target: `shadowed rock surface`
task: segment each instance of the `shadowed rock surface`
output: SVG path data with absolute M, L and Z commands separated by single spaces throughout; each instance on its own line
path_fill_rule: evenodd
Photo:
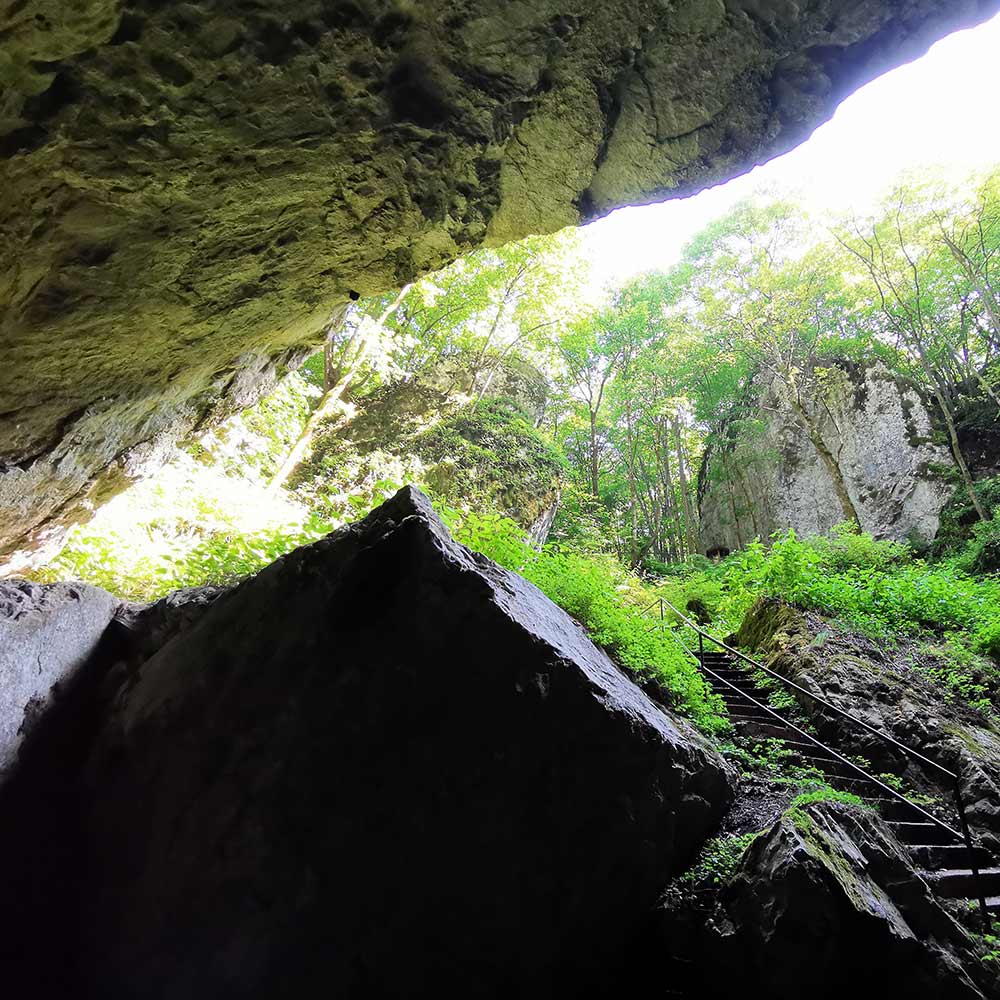
M 596 995 L 634 972 L 635 943 L 652 923 L 657 894 L 707 837 L 732 797 L 729 770 L 690 726 L 659 709 L 588 640 L 582 629 L 531 585 L 453 542 L 422 495 L 407 488 L 364 520 L 281 559 L 235 590 L 156 607 L 106 655 L 69 750 L 60 727 L 23 764 L 1 805 L 0 848 L 22 853 L 15 886 L 29 902 L 15 935 L 6 937 L 13 981 L 46 994 L 116 997 L 506 996 Z M 52 826 L 55 812 L 62 841 L 40 858 L 31 851 L 32 820 Z M 150 635 L 172 636 L 160 650 L 139 665 Z M 60 933 L 54 943 L 43 930 L 57 907 Z M 43 796 L 50 805 L 25 816 L 21 806 Z
M 35 722 L 46 712 L 60 689 L 72 684 L 78 673 L 92 657 L 121 602 L 98 588 L 79 583 L 42 585 L 21 581 L 0 582 L 0 784 L 16 759 L 20 746 Z
M 871 810 L 831 803 L 816 803 L 790 812 L 752 843 L 731 883 L 724 888 L 710 913 L 685 911 L 682 905 L 667 913 L 668 947 L 676 951 L 680 945 L 698 978 L 697 994 L 714 998 L 738 995 L 753 983 L 753 995 L 785 1000 L 825 1000 L 852 994 L 898 996 L 924 1000 L 967 1000 L 996 994 L 995 974 L 977 962 L 967 934 L 939 904 L 883 821 Z
M 0 11 L 0 181 L 4 194 L 0 215 L 4 266 L 0 271 L 0 491 L 0 551 L 42 539 L 156 464 L 162 443 L 202 426 L 227 408 L 243 405 L 351 297 L 395 288 L 472 248 L 592 219 L 620 205 L 685 194 L 727 178 L 799 142 L 855 87 L 925 49 L 935 38 L 994 13 L 997 0 L 870 0 L 866 2 L 759 0 L 584 0 L 570 9 L 556 2 L 332 0 L 161 2 L 157 0 L 17 0 Z

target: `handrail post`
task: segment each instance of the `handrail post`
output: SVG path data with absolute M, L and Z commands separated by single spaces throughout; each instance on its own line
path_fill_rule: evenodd
M 704 664 L 704 646 L 702 633 L 699 630 L 698 634 L 699 656 L 699 663 Z
M 991 921 L 982 885 L 982 879 L 966 815 L 965 807 L 960 785 L 960 780 L 956 777 L 953 789 L 953 793 L 960 822 L 960 826 L 968 855 L 968 864 L 975 880 L 977 894 L 983 925 L 983 931 L 988 934 L 991 929 Z
M 661 623 L 664 619 L 665 615 L 664 605 L 664 601 L 661 596 L 659 599 L 659 605 L 660 617 Z

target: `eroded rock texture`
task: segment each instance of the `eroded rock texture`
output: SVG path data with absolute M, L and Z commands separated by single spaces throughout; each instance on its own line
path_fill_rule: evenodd
M 899 379 L 881 364 L 863 367 L 847 361 L 826 362 L 826 375 L 818 391 L 801 399 L 803 408 L 840 473 L 863 529 L 880 538 L 931 542 L 938 530 L 941 511 L 953 493 L 954 462 L 943 435 L 936 433 L 931 404 L 915 387 Z M 789 402 L 789 389 L 777 381 L 761 390 L 760 397 L 741 422 L 736 442 L 717 442 L 709 450 L 699 481 L 699 526 L 702 549 L 710 554 L 735 551 L 756 538 L 767 542 L 773 532 L 794 529 L 799 535 L 822 534 L 847 518 L 827 463 L 811 437 L 808 427 Z
M 26 901 L 15 932 L 0 938 L 6 980 L 43 994 L 139 998 L 603 995 L 627 973 L 639 933 L 653 922 L 657 894 L 707 837 L 732 797 L 730 771 L 689 725 L 658 708 L 591 643 L 580 627 L 529 584 L 451 541 L 423 496 L 408 488 L 362 521 L 283 558 L 232 592 L 189 595 L 147 610 L 125 635 L 81 717 L 89 720 L 67 749 L 57 730 L 25 761 L 0 804 L 0 851 L 18 852 L 22 865 L 0 869 L 4 896 Z M 33 822 L 43 822 L 44 857 L 33 854 Z M 141 654 L 159 640 L 166 643 L 144 662 Z
M 884 822 L 872 810 L 822 802 L 791 811 L 751 844 L 732 882 L 723 889 L 709 914 L 692 912 L 686 936 L 680 910 L 667 923 L 668 947 L 681 949 L 691 961 L 690 991 L 713 998 L 737 995 L 753 984 L 754 995 L 784 1000 L 832 1000 L 847 993 L 966 1000 L 996 995 L 995 973 L 979 964 L 967 935 L 938 902 Z
M 853 87 L 922 50 L 936 37 L 989 15 L 997 0 L 675 0 L 583 0 L 571 8 L 557 2 L 350 0 L 205 0 L 188 3 L 153 0 L 8 0 L 0 10 L 0 139 L 2 202 L 0 421 L 0 551 L 81 513 L 83 500 L 101 500 L 154 460 L 157 441 L 200 425 L 221 407 L 239 404 L 260 373 L 290 360 L 347 298 L 390 289 L 480 244 L 577 223 L 622 205 L 688 192 L 733 174 L 801 140 Z
M 54 692 L 71 685 L 95 654 L 107 627 L 122 603 L 99 588 L 77 583 L 39 585 L 24 581 L 0 582 L 0 784 L 15 761 L 20 747 L 35 721 L 51 707 Z

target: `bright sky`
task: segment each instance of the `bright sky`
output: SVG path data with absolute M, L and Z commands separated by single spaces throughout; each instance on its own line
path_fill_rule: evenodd
M 676 262 L 684 244 L 705 224 L 724 213 L 733 203 L 761 189 L 796 196 L 812 211 L 861 212 L 880 198 L 902 171 L 933 165 L 959 175 L 1000 161 L 1000 128 L 996 127 L 997 63 L 1000 58 L 1000 15 L 980 27 L 952 35 L 935 44 L 924 57 L 884 75 L 851 96 L 838 109 L 833 119 L 819 128 L 805 144 L 741 177 L 690 198 L 637 208 L 624 208 L 582 230 L 594 263 L 593 279 L 596 284 L 619 283 L 632 275 L 649 269 L 664 269 Z

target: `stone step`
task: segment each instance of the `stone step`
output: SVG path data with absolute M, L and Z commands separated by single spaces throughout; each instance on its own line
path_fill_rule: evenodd
M 742 708 L 734 708 L 729 711 L 730 718 L 733 722 L 750 723 L 768 723 L 772 722 L 776 725 L 784 725 L 780 717 L 776 717 L 765 710 L 754 706 L 749 705 Z
M 991 897 L 986 897 L 985 903 L 986 901 L 987 908 L 990 912 L 1000 913 L 1000 896 L 993 896 Z
M 833 788 L 854 794 L 867 800 L 877 794 L 878 786 L 869 779 L 859 775 L 851 777 L 835 774 L 828 774 L 827 779 Z
M 840 775 L 844 777 L 862 777 L 856 768 L 830 755 L 824 755 L 818 746 L 815 754 L 795 754 L 796 762 L 804 766 L 818 768 L 829 775 Z
M 912 821 L 919 821 L 920 814 L 915 807 L 894 798 L 874 798 L 869 800 L 869 804 L 873 805 L 884 819 L 889 820 Z
M 759 739 L 776 738 L 781 739 L 795 735 L 795 731 L 785 724 L 773 717 L 768 716 L 767 721 L 756 719 L 734 719 L 734 723 L 742 734 Z
M 922 872 L 936 894 L 944 898 L 976 898 L 981 892 L 985 895 L 1000 893 L 1000 867 L 980 869 L 978 880 L 970 869 L 948 869 Z
M 945 829 L 929 821 L 889 821 L 889 825 L 896 837 L 903 843 L 909 845 L 939 845 L 956 843 L 955 838 Z
M 955 870 L 968 866 L 970 862 L 968 848 L 963 844 L 941 844 L 908 845 L 907 849 L 917 864 L 930 871 L 950 869 Z M 973 856 L 975 863 L 981 867 L 989 867 L 993 860 L 989 852 L 981 848 L 973 848 Z

